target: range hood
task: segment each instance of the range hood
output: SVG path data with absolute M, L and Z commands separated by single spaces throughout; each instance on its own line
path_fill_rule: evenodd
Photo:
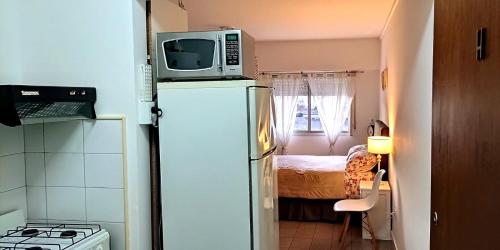
M 43 86 L 13 85 L 0 85 L 0 123 L 10 127 L 26 124 L 81 119 L 95 119 L 96 117 L 94 106 L 96 99 L 96 89 L 85 87 L 65 87 Z

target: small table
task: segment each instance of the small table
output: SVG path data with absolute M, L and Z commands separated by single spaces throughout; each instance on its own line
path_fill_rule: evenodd
M 391 189 L 389 183 L 386 181 L 382 181 L 380 185 L 379 192 L 379 199 L 376 205 L 369 212 L 370 219 L 371 221 L 376 239 L 383 240 L 391 240 Z M 366 197 L 371 191 L 373 182 L 371 181 L 360 181 L 360 192 L 361 198 Z M 371 239 L 370 233 L 363 227 L 362 235 L 363 239 Z

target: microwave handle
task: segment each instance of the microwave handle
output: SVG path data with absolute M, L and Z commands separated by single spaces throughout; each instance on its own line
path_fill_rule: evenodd
M 218 39 L 218 54 L 219 52 L 218 59 L 218 69 L 221 73 L 223 70 L 223 64 L 222 66 L 223 61 L 222 56 L 223 58 L 222 45 L 222 35 L 218 34 L 220 35 L 217 35 Z

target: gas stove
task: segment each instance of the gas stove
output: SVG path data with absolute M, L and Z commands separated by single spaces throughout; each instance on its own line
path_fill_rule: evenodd
M 97 224 L 51 224 L 29 223 L 6 231 L 6 235 L 0 236 L 0 250 L 16 250 L 20 249 L 25 250 L 109 250 L 109 234 Z

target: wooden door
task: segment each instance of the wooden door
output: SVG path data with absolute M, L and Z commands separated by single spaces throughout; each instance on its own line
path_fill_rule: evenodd
M 435 0 L 435 24 L 433 106 L 432 165 L 432 198 L 431 211 L 437 213 L 438 219 L 437 224 L 431 221 L 431 249 L 499 249 L 500 243 L 500 78 L 500 0 Z M 482 27 L 486 27 L 486 58 L 480 61 L 476 60 L 476 31 Z

